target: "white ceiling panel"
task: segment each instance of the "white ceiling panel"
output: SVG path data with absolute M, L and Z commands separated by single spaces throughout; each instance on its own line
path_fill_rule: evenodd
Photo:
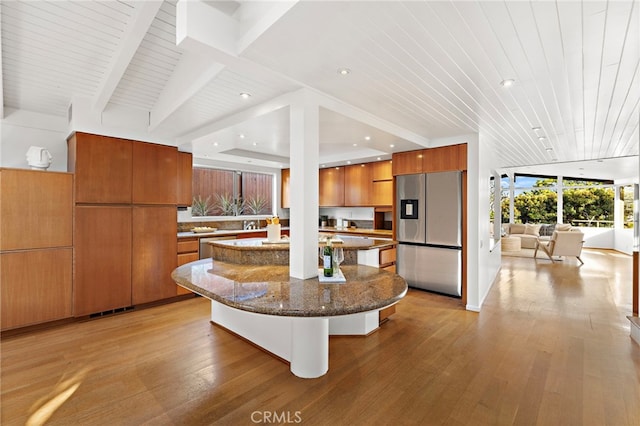
M 562 163 L 566 168 L 580 161 L 637 156 L 640 107 L 640 5 L 638 0 L 548 1 L 300 1 L 284 12 L 269 14 L 269 3 L 206 0 L 203 8 L 213 7 L 224 14 L 219 18 L 233 33 L 219 35 L 223 39 L 254 40 L 240 53 L 201 44 L 187 55 L 176 44 L 176 17 L 178 0 L 163 0 L 159 10 L 147 8 L 146 20 L 136 28 L 144 2 L 108 0 L 98 1 L 2 1 L 2 82 L 4 107 L 64 116 L 74 97 L 86 97 L 102 108 L 107 97 L 110 110 L 136 108 L 157 119 L 149 129 L 150 136 L 184 145 L 197 155 L 220 156 L 227 161 L 251 161 L 273 166 L 289 153 L 288 110 L 277 101 L 304 87 L 352 112 L 351 119 L 324 108 L 321 113 L 320 152 L 325 162 L 360 161 L 420 147 L 433 139 L 477 132 L 483 144 L 492 149 L 503 167 Z M 127 47 L 131 48 L 118 74 L 110 69 Z M 260 27 L 257 15 L 279 17 Z M 125 42 L 132 29 L 139 29 L 135 43 Z M 204 25 L 202 29 L 215 44 L 212 29 Z M 509 89 L 499 84 L 504 79 L 516 80 Z M 362 132 L 373 137 L 365 143 L 357 140 Z M 380 129 L 394 129 L 414 142 Z M 338 68 L 350 68 L 350 75 L 339 75 Z M 106 80 L 114 83 L 110 91 L 102 89 Z M 252 94 L 249 99 L 240 99 L 241 91 Z M 241 131 L 251 137 L 239 139 Z

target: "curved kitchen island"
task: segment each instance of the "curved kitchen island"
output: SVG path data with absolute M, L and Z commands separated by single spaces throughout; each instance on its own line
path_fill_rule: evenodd
M 377 268 L 361 265 L 342 265 L 341 269 L 346 279 L 345 283 L 320 283 L 318 277 L 303 280 L 290 277 L 288 265 L 245 265 L 209 259 L 205 259 L 180 266 L 172 274 L 172 278 L 181 286 L 210 299 L 212 304 L 211 321 L 245 338 L 290 363 L 291 372 L 299 377 L 308 378 L 320 377 L 328 371 L 328 335 L 367 335 L 379 326 L 379 311 L 398 302 L 407 293 L 407 283 L 401 276 Z

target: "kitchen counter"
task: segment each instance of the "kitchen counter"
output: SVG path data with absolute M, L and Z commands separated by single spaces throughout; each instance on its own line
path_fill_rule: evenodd
M 320 227 L 318 232 L 325 232 L 335 234 L 347 234 L 357 236 L 370 236 L 382 238 L 392 238 L 392 230 L 375 229 L 357 228 L 347 228 L 325 227 Z
M 189 231 L 190 232 L 178 232 L 177 235 L 178 239 L 184 238 L 203 237 L 214 237 L 221 236 L 219 237 L 231 236 L 254 233 L 259 232 L 266 232 L 266 227 L 264 228 L 250 229 L 244 230 L 240 229 L 234 230 L 218 230 L 211 232 L 202 232 L 198 233 Z M 281 230 L 289 230 L 289 227 L 282 227 Z
M 289 265 L 289 244 L 287 239 L 277 243 L 269 243 L 265 238 L 247 238 L 249 239 L 212 241 L 208 242 L 211 249 L 211 255 L 214 259 L 247 265 Z M 344 251 L 344 265 L 358 264 L 358 251 L 376 249 L 395 246 L 396 242 L 389 240 L 341 236 L 341 243 L 335 243 L 335 247 L 342 247 Z M 325 242 L 319 242 L 319 246 L 323 246 Z
M 360 265 L 342 266 L 342 271 L 347 281 L 343 283 L 320 283 L 318 277 L 299 279 L 290 277 L 288 266 L 257 265 L 240 265 L 209 259 L 184 264 L 173 271 L 172 276 L 177 284 L 211 300 L 211 321 L 263 348 L 289 363 L 291 372 L 300 378 L 317 378 L 327 373 L 329 365 L 328 335 L 367 335 L 379 327 L 380 310 L 393 305 L 406 295 L 407 283 L 401 276 L 373 267 Z
M 172 273 L 172 277 L 177 284 L 203 296 L 240 310 L 278 316 L 317 317 L 344 315 L 383 308 L 396 302 L 406 295 L 407 285 L 404 279 L 398 275 L 373 267 L 361 265 L 341 265 L 341 269 L 346 279 L 346 283 L 320 283 L 318 277 L 305 280 L 289 277 L 289 266 L 269 265 L 241 265 L 209 259 L 204 259 L 180 266 Z

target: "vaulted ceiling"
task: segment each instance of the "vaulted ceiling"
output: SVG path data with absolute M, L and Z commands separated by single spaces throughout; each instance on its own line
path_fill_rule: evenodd
M 640 4 L 636 1 L 294 1 L 290 2 L 214 1 L 32 1 L 4 1 L 0 4 L 2 44 L 2 90 L 4 115 L 16 109 L 67 117 L 70 105 L 89 105 L 82 112 L 100 117 L 120 111 L 145 118 L 143 127 L 149 139 L 175 144 L 199 157 L 272 166 L 287 165 L 289 149 L 289 104 L 294 93 L 303 88 L 317 96 L 320 108 L 321 162 L 335 164 L 389 157 L 391 153 L 435 145 L 442 138 L 478 132 L 483 149 L 490 149 L 502 168 L 586 161 L 592 168 L 607 166 L 594 160 L 638 156 L 640 104 Z M 512 79 L 510 88 L 500 83 Z

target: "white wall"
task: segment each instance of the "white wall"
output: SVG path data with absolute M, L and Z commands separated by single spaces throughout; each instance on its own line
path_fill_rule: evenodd
M 30 146 L 39 146 L 48 149 L 53 158 L 49 171 L 67 171 L 67 122 L 66 117 L 60 117 L 18 110 L 5 109 L 5 116 L 0 122 L 0 166 L 10 168 L 29 168 L 26 159 L 26 153 Z

